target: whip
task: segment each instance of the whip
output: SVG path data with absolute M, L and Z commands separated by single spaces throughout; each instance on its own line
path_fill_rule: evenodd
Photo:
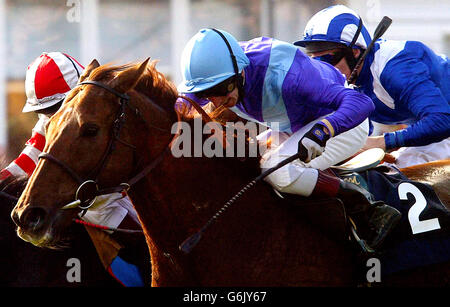
M 201 239 L 203 234 L 218 218 L 248 190 L 254 186 L 258 182 L 273 172 L 291 162 L 299 158 L 299 154 L 297 153 L 287 158 L 279 163 L 273 167 L 268 169 L 245 186 L 226 203 L 213 217 L 209 219 L 207 223 L 198 231 L 194 234 L 187 238 L 179 247 L 182 252 L 186 254 L 190 253 L 192 249 L 196 246 Z
M 348 84 L 351 84 L 356 81 L 358 71 L 364 60 L 373 47 L 376 40 L 377 40 L 384 34 L 391 24 L 393 20 L 386 16 L 384 16 L 378 25 L 374 32 L 373 38 L 369 45 L 364 52 L 359 58 L 348 80 L 347 79 Z

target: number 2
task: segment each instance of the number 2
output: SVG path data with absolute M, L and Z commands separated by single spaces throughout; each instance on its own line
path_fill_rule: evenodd
M 401 183 L 398 187 L 399 198 L 402 200 L 407 200 L 407 193 L 411 193 L 415 198 L 415 203 L 411 207 L 408 212 L 408 219 L 410 223 L 413 234 L 417 234 L 434 230 L 441 228 L 439 223 L 438 218 L 420 221 L 419 216 L 424 209 L 426 208 L 427 202 L 421 191 L 417 187 L 410 183 Z

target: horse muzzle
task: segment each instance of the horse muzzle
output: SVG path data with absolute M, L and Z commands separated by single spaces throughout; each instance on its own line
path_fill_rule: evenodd
M 11 214 L 11 218 L 17 226 L 17 235 L 22 239 L 36 246 L 52 248 L 58 245 L 57 240 L 57 236 L 55 236 L 56 231 L 55 227 L 57 223 L 61 225 L 61 217 L 58 213 L 52 218 L 47 208 L 37 206 L 27 205 L 25 208 L 21 209 L 14 208 Z
M 11 214 L 12 219 L 16 225 L 26 231 L 37 232 L 45 225 L 48 217 L 48 213 L 45 208 L 39 207 L 28 206 L 23 210 L 21 211 L 14 209 Z

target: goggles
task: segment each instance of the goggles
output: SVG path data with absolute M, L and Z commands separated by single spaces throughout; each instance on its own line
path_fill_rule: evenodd
M 341 61 L 341 59 L 345 56 L 345 52 L 343 51 L 337 51 L 337 52 L 323 55 L 315 57 L 311 57 L 314 59 L 328 63 L 334 66 Z
M 197 97 L 202 99 L 210 97 L 219 97 L 226 96 L 236 88 L 235 76 L 232 77 L 217 85 L 209 89 L 196 93 L 195 94 Z

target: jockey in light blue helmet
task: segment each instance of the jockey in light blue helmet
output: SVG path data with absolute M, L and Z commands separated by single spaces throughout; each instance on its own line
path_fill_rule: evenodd
M 181 59 L 181 68 L 183 80 L 178 87 L 178 91 L 184 93 L 198 93 L 212 88 L 235 76 L 238 78 L 237 83 L 238 88 L 242 93 L 242 81 L 241 76 L 242 70 L 251 63 L 234 37 L 226 31 L 213 29 L 201 29 L 197 34 L 193 36 L 184 48 Z
M 354 56 L 353 49 L 366 49 L 371 41 L 371 37 L 358 14 L 344 5 L 334 5 L 318 12 L 310 19 L 306 26 L 301 40 L 294 42 L 294 45 L 300 46 L 306 48 L 307 53 L 315 53 L 327 50 L 341 48 L 343 52 L 340 53 L 340 58 L 336 57 L 322 58 L 319 59 L 335 65 L 344 55 L 352 71 L 357 61 Z

